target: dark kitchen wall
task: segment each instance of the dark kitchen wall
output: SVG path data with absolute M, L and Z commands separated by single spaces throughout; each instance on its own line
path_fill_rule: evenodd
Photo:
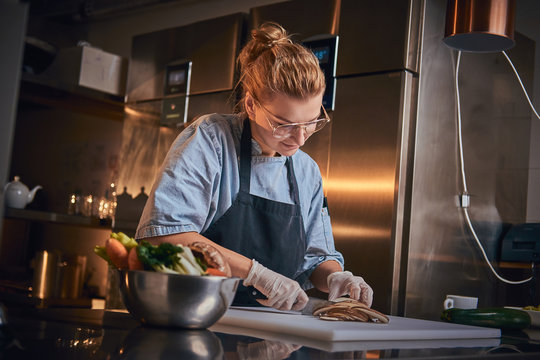
M 19 3 L 9 2 L 2 2 L 0 5 L 0 43 L 3 45 L 3 54 L 11 54 L 10 57 L 3 55 L 0 61 L 0 77 L 2 81 L 0 84 L 0 93 L 3 94 L 0 99 L 0 178 L 1 184 L 8 180 L 8 167 L 10 162 L 12 138 L 15 126 L 16 106 L 19 84 L 20 75 L 18 70 L 22 61 L 23 51 L 23 41 L 28 9 L 28 5 Z M 4 206 L 3 186 L 0 189 L 0 219 L 2 215 Z M 0 222 L 0 234 L 2 230 L 2 226 Z
M 15 105 L 14 128 L 9 140 L 2 143 L 10 145 L 9 165 L 2 167 L 11 180 L 17 175 L 31 189 L 38 184 L 42 186 L 26 209 L 39 211 L 44 214 L 67 214 L 69 195 L 76 192 L 86 195 L 104 195 L 114 174 L 121 143 L 123 111 L 121 99 L 111 103 L 99 92 L 89 92 L 72 84 L 65 86 L 58 81 L 41 82 L 39 75 L 50 63 L 43 52 L 37 53 L 35 48 L 21 40 L 24 54 L 20 60 L 12 58 L 19 63 L 11 72 L 18 75 L 17 90 L 18 101 Z M 92 248 L 106 240 L 111 227 L 80 227 L 45 221 L 35 221 L 8 214 L 3 223 L 1 235 L 0 262 L 2 276 L 12 276 L 22 281 L 29 281 L 32 276 L 31 261 L 37 250 L 59 250 L 66 255 L 86 255 L 88 259 L 86 290 L 92 288 L 92 295 L 104 295 L 107 267 L 93 255 Z M 76 46 L 78 40 L 86 38 L 86 24 L 60 22 L 51 18 L 38 16 L 31 10 L 24 30 L 26 38 L 39 39 L 57 50 Z
M 528 91 L 535 106 L 539 112 L 540 104 L 540 26 L 538 20 L 540 12 L 540 2 L 536 0 L 518 0 L 516 7 L 516 30 L 536 42 L 535 51 L 534 79 Z M 540 120 L 531 114 L 532 119 L 531 126 L 531 140 L 529 170 L 528 196 L 527 211 L 527 222 L 540 222 L 540 137 Z
M 446 0 L 426 1 L 422 59 L 421 63 L 412 196 L 409 240 L 407 252 L 405 316 L 438 320 L 446 294 L 454 294 L 478 297 L 480 307 L 511 305 L 522 306 L 539 303 L 538 280 L 522 285 L 508 285 L 498 280 L 491 272 L 469 229 L 458 197 L 463 191 L 459 163 L 457 113 L 454 88 L 454 72 L 458 53 L 443 44 Z M 509 225 L 527 222 L 527 202 L 533 200 L 527 192 L 529 184 L 531 142 L 538 142 L 538 138 L 531 138 L 531 125 L 540 121 L 531 117 L 531 111 L 509 64 L 501 53 L 462 53 L 459 77 L 465 170 L 471 202 L 469 209 L 472 224 L 492 264 L 500 274 L 510 280 L 521 280 L 531 275 L 530 263 L 507 263 L 498 261 L 501 237 Z M 516 46 L 506 52 L 520 73 L 526 87 L 532 90 L 535 72 L 535 41 L 520 33 L 515 33 Z
M 35 200 L 28 205 L 29 209 L 43 210 L 59 213 L 67 213 L 70 194 L 104 196 L 118 168 L 118 158 L 122 142 L 122 118 L 112 119 L 106 116 L 60 107 L 51 107 L 20 100 L 13 146 L 12 164 L 10 174 L 21 176 L 21 181 L 31 188 L 39 184 L 44 188 L 37 192 Z M 99 103 L 93 105 L 99 108 Z
M 30 6 L 29 18 L 26 29 L 26 37 L 39 40 L 56 50 L 56 55 L 47 58 L 43 52 L 38 52 L 27 43 L 25 47 L 20 88 L 16 125 L 13 140 L 10 176 L 20 176 L 23 183 L 29 186 L 42 185 L 43 189 L 37 193 L 35 201 L 30 204 L 28 208 L 63 213 L 67 213 L 68 195 L 77 192 L 84 195 L 96 195 L 103 196 L 108 187 L 116 169 L 119 150 L 121 146 L 123 111 L 122 96 L 116 97 L 115 101 L 110 101 L 104 93 L 77 86 L 73 76 L 73 83 L 67 83 L 54 76 L 47 77 L 43 76 L 50 64 L 59 58 L 58 54 L 61 50 L 76 47 L 78 42 L 87 38 L 86 23 L 73 21 L 60 21 L 56 18 L 38 15 Z M 73 57 L 73 68 L 78 68 L 77 59 Z

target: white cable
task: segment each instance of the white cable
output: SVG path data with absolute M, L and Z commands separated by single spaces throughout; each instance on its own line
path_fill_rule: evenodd
M 532 110 L 538 119 L 540 119 L 540 117 L 534 106 L 531 101 L 522 81 L 514 65 L 511 60 L 508 56 L 505 51 L 502 51 L 503 55 L 505 56 L 513 70 L 519 82 L 527 100 Z
M 461 51 L 458 51 L 457 64 L 456 62 L 455 81 L 456 99 L 457 109 L 458 131 L 458 138 L 461 172 L 464 191 L 463 195 L 468 195 L 463 152 L 461 124 L 461 116 L 460 95 L 458 78 L 459 80 L 459 69 L 461 57 Z M 483 257 L 493 274 L 501 281 L 510 284 L 523 284 L 533 279 L 533 276 L 523 280 L 515 281 L 508 280 L 500 276 L 491 264 L 483 247 L 474 229 L 466 206 L 462 206 L 463 211 L 466 219 L 467 224 L 476 242 L 482 253 Z M 521 80 L 514 69 L 521 84 Z M 532 105 L 527 95 L 527 97 L 532 108 Z M 534 268 L 534 262 L 530 265 Z M 522 84 L 522 89 L 526 92 Z M 508 57 L 506 58 L 510 61 Z
M 460 160 L 461 167 L 460 167 L 462 179 L 464 194 L 468 194 L 467 182 L 466 179 L 464 161 L 463 153 L 462 128 L 461 123 L 462 125 L 461 113 L 460 96 L 458 78 L 459 80 L 459 71 L 461 55 L 461 51 L 458 51 L 458 55 L 457 59 L 455 75 L 456 102 L 457 106 L 458 130 L 458 141 Z
M 476 242 L 479 247 L 486 262 L 493 273 L 497 278 L 503 282 L 510 284 L 520 284 L 525 283 L 532 280 L 532 276 L 526 279 L 518 281 L 514 281 L 508 280 L 500 276 L 496 271 L 491 264 L 483 247 L 481 244 L 479 239 L 475 231 L 471 222 L 467 208 L 463 208 L 463 209 L 467 223 Z

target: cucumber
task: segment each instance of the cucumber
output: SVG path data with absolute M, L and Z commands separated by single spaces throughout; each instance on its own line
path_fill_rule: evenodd
M 442 312 L 441 319 L 449 322 L 477 326 L 505 329 L 523 329 L 529 327 L 531 324 L 531 319 L 528 313 L 521 310 L 505 308 L 490 308 L 468 309 L 451 308 Z

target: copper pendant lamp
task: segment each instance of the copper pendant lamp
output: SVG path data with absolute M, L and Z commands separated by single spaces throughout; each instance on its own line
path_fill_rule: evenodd
M 445 36 L 443 40 L 449 47 L 462 51 L 473 52 L 497 52 L 509 49 L 514 46 L 514 25 L 516 0 L 448 0 L 446 19 Z

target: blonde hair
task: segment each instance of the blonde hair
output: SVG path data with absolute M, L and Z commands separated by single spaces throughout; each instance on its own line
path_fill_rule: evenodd
M 240 52 L 237 61 L 240 71 L 240 77 L 239 84 L 242 88 L 242 99 L 248 91 L 257 102 L 277 94 L 284 95 L 298 99 L 303 99 L 320 94 L 325 88 L 325 79 L 324 74 L 320 68 L 318 60 L 310 50 L 299 44 L 293 42 L 285 29 L 278 24 L 267 22 L 251 32 L 251 39 Z M 243 100 L 240 104 L 243 108 Z

